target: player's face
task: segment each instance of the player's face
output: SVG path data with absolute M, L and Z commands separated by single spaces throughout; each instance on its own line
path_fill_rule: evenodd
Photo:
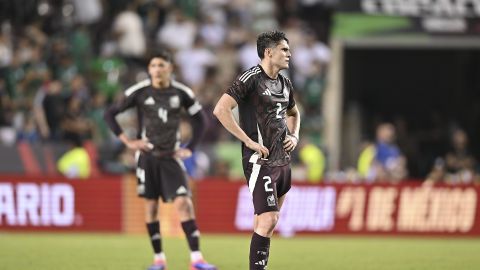
M 154 82 L 165 82 L 170 80 L 170 78 L 172 70 L 172 64 L 169 62 L 161 58 L 152 58 L 150 62 L 148 68 L 148 72 Z
M 278 45 L 269 52 L 269 56 L 271 57 L 271 62 L 275 65 L 281 70 L 282 69 L 286 69 L 289 67 L 289 63 L 291 55 L 290 49 L 288 44 L 286 40 L 282 40 Z

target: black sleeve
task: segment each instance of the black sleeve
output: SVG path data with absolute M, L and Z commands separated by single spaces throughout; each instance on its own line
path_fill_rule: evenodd
M 207 121 L 206 115 L 204 111 L 203 110 L 199 110 L 198 112 L 190 116 L 190 123 L 192 127 L 193 132 L 191 141 L 187 144 L 186 148 L 190 149 L 193 152 L 194 149 L 198 143 L 199 143 L 203 136 L 205 131 L 205 125 Z
M 234 98 L 237 103 L 238 104 L 248 96 L 249 92 L 248 93 L 249 88 L 245 85 L 245 83 L 241 81 L 237 78 L 228 89 L 227 89 L 225 93 L 229 95 L 233 98 Z
M 122 112 L 129 108 L 133 107 L 135 104 L 135 95 L 133 94 L 128 96 L 120 102 L 112 105 L 105 111 L 104 115 L 104 119 L 109 127 L 115 135 L 119 135 L 123 132 L 116 118 L 117 115 Z
M 121 112 L 120 111 L 117 105 L 112 105 L 105 111 L 104 115 L 104 119 L 109 127 L 115 135 L 119 136 L 122 132 L 122 130 L 116 119 L 116 115 Z

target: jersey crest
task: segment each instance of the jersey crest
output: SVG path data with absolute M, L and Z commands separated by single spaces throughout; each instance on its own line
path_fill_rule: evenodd
M 169 98 L 169 103 L 171 108 L 179 108 L 180 106 L 180 101 L 179 96 L 173 96 Z

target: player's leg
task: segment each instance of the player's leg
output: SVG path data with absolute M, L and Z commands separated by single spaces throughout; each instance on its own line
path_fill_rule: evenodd
M 286 198 L 286 194 L 282 195 L 284 196 L 279 197 L 278 201 L 279 207 L 279 209 L 281 209 Z
M 154 253 L 154 264 L 147 269 L 154 270 L 161 270 L 165 269 L 166 259 L 165 255 L 162 249 L 162 242 L 160 230 L 160 222 L 158 218 L 158 208 L 159 204 L 158 199 L 145 199 L 145 218 L 147 229 L 150 239 Z
M 278 207 L 280 210 L 282 206 L 286 197 L 286 194 L 278 198 Z M 253 227 L 254 229 L 257 228 L 258 224 L 258 215 L 255 214 L 254 217 L 254 225 Z
M 178 213 L 181 223 L 182 228 L 186 236 L 189 248 L 190 248 L 191 267 L 189 268 L 192 270 L 216 270 L 215 266 L 208 263 L 204 260 L 203 255 L 200 250 L 200 234 L 195 218 L 193 204 L 191 198 L 188 196 L 179 196 L 174 199 L 174 205 Z
M 270 238 L 278 221 L 279 216 L 278 209 L 278 201 L 276 195 L 275 179 L 278 177 L 275 171 L 268 167 L 264 167 L 258 164 L 252 163 L 251 162 L 245 170 L 248 181 L 249 188 L 252 193 L 255 213 L 254 222 L 254 231 L 252 235 L 250 246 L 249 264 L 251 270 L 261 269 L 265 269 L 268 263 L 270 244 Z
M 266 237 L 270 238 L 273 234 L 275 227 L 278 222 L 279 218 L 279 212 L 277 211 L 273 211 L 271 212 L 266 212 L 261 214 L 257 216 L 257 224 L 255 228 L 254 227 L 254 232 L 264 237 Z
M 144 202 L 145 210 L 145 219 L 146 223 L 158 222 L 158 210 L 159 204 L 158 199 L 145 199 L 145 204 Z
M 269 254 L 270 246 L 270 239 L 272 235 L 279 218 L 279 211 L 273 211 L 271 212 L 266 212 L 256 215 L 256 222 L 252 236 L 250 246 L 250 253 L 249 257 L 250 265 L 250 270 L 265 269 L 268 263 Z
M 278 198 L 278 206 L 280 210 L 282 206 L 286 197 L 286 194 Z M 254 217 L 254 225 L 253 227 L 254 229 L 257 228 L 258 224 L 258 215 L 255 214 Z
M 291 169 L 289 165 L 284 165 L 286 166 L 279 167 L 280 175 L 280 176 L 277 180 L 276 185 L 278 198 L 278 202 L 279 210 L 280 210 L 286 198 L 286 193 L 290 190 L 291 186 Z
M 190 248 L 191 266 L 191 270 L 214 270 L 217 268 L 210 264 L 206 263 L 200 250 L 200 233 L 195 219 L 194 208 L 190 195 L 191 193 L 188 186 L 186 174 L 181 163 L 174 159 L 170 160 L 164 160 L 164 165 L 162 168 L 162 179 L 166 179 L 169 181 L 162 181 L 162 195 L 165 201 L 173 201 L 174 206 L 179 216 L 182 228 L 186 236 L 189 248 Z
M 174 199 L 174 206 L 177 211 L 181 224 L 183 230 L 186 236 L 190 250 L 191 250 L 192 260 L 196 260 L 203 259 L 199 250 L 199 237 L 200 233 L 196 224 L 194 213 L 193 206 L 191 199 L 187 196 L 179 196 Z
M 286 194 L 290 188 L 290 172 L 288 166 L 270 168 L 261 166 L 257 164 L 252 164 L 252 168 L 248 183 L 253 196 L 253 200 L 255 212 L 254 227 L 254 231 L 251 242 L 250 251 L 250 269 L 265 269 L 268 263 L 270 243 L 270 239 L 279 220 L 279 211 L 284 202 Z
M 160 192 L 158 183 L 154 176 L 156 175 L 155 170 L 156 170 L 155 161 L 153 157 L 142 154 L 138 160 L 137 174 L 138 184 L 137 188 L 139 196 L 144 198 L 145 219 L 147 230 L 154 253 L 154 263 L 147 269 L 152 270 L 162 270 L 166 269 L 166 258 L 162 248 L 162 242 L 160 230 L 160 223 L 158 216 L 159 201 L 158 200 Z

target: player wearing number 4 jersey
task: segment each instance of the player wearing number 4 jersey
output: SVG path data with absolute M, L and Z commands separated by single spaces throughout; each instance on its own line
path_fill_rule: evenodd
M 161 52 L 150 57 L 148 68 L 149 78 L 134 85 L 126 90 L 124 99 L 120 102 L 111 106 L 105 113 L 105 119 L 111 129 L 127 147 L 136 151 L 137 164 L 138 194 L 145 199 L 146 223 L 154 252 L 154 264 L 147 269 L 152 270 L 166 270 L 166 258 L 163 252 L 160 231 L 160 223 L 158 219 L 158 201 L 160 197 L 166 202 L 172 202 L 176 208 L 191 251 L 191 270 L 215 270 L 216 267 L 205 262 L 199 248 L 199 231 L 196 224 L 193 207 L 185 171 L 181 159 L 189 157 L 202 135 L 205 121 L 201 106 L 196 100 L 191 89 L 182 84 L 171 79 L 172 69 L 171 55 L 166 52 Z M 129 108 L 135 108 L 138 116 L 137 138 L 129 138 L 124 134 L 114 116 Z M 185 148 L 179 148 L 180 143 L 179 128 L 182 108 L 186 110 L 190 116 L 193 132 L 192 139 Z
M 214 109 L 214 113 L 226 129 L 242 141 L 243 166 L 249 189 L 252 194 L 255 214 L 254 232 L 251 240 L 249 261 L 251 269 L 266 269 L 269 255 L 270 239 L 279 218 L 279 212 L 286 195 L 291 186 L 290 154 L 295 148 L 298 142 L 300 123 L 300 116 L 293 95 L 293 88 L 290 80 L 280 74 L 280 70 L 288 68 L 291 53 L 289 49 L 288 40 L 283 32 L 275 31 L 260 34 L 257 40 L 257 51 L 261 60 L 260 64 L 242 73 L 220 99 Z M 232 109 L 238 105 L 240 125 L 234 120 Z

